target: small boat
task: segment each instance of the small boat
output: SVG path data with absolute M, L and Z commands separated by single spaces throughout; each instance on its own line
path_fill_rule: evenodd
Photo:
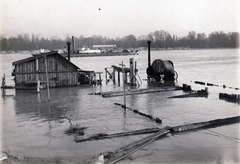
M 36 56 L 40 55 L 44 53 L 51 52 L 49 50 L 45 49 L 39 49 L 39 53 L 31 54 L 32 56 Z

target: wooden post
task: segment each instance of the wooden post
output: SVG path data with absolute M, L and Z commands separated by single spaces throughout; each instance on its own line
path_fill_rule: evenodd
M 123 60 L 122 63 L 120 65 L 122 66 L 122 71 L 123 83 L 123 90 L 124 102 L 124 106 L 122 107 L 126 108 L 126 103 L 125 90 L 125 81 L 124 74 L 125 74 L 123 66 L 124 67 L 126 65 L 123 64 Z
M 6 86 L 5 77 L 5 72 L 2 79 L 2 86 L 0 87 L 4 88 Z
M 40 82 L 38 72 L 39 71 L 38 58 L 36 60 L 36 74 L 37 88 L 37 92 L 40 92 Z
M 94 74 L 94 82 L 96 85 L 96 74 L 94 72 L 93 76 Z
M 102 84 L 101 73 L 99 73 L 99 80 L 100 86 Z
M 91 84 L 91 73 L 89 73 L 89 87 Z
M 120 71 L 118 69 L 118 86 L 120 86 Z
M 136 85 L 135 75 L 134 64 L 134 59 L 132 58 L 130 58 L 130 85 L 133 85 L 131 86 Z
M 115 68 L 113 66 L 113 84 L 115 84 Z
M 137 61 L 135 61 L 135 69 L 134 70 L 136 76 L 137 70 Z
M 107 68 L 105 68 L 105 78 L 107 82 Z
M 137 61 L 135 61 L 134 75 L 135 85 L 137 85 L 136 82 L 137 82 L 139 86 L 141 84 L 138 82 L 137 75 Z
M 46 55 L 44 56 L 45 58 L 45 65 L 46 69 L 45 67 L 46 72 L 46 76 L 47 86 L 48 97 L 48 101 L 50 101 L 50 97 L 49 86 L 48 77 L 48 73 L 47 69 L 48 71 L 47 66 L 47 62 Z
M 124 83 L 127 83 L 128 81 L 127 76 L 127 72 L 124 71 L 125 79 L 124 78 Z
M 37 92 L 40 92 L 40 80 L 37 80 Z

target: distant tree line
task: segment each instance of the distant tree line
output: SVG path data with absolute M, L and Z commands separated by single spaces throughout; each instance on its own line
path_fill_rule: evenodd
M 222 32 L 213 32 L 208 35 L 208 37 L 203 33 L 197 33 L 194 31 L 190 31 L 186 37 L 179 38 L 175 35 L 170 35 L 169 32 L 161 30 L 159 31 L 152 32 L 147 35 L 142 35 L 136 38 L 135 36 L 131 34 L 122 38 L 118 38 L 112 39 L 98 35 L 94 35 L 91 37 L 85 37 L 82 35 L 78 37 L 75 37 L 75 48 L 83 47 L 87 47 L 92 48 L 92 45 L 114 44 L 120 48 L 132 48 L 147 47 L 147 39 L 152 41 L 151 47 L 156 49 L 180 48 L 239 48 L 239 32 L 232 32 L 226 33 Z M 71 41 L 71 37 L 67 36 L 65 40 L 63 40 L 56 36 L 51 37 L 50 39 L 42 37 L 38 35 L 36 37 L 33 33 L 32 35 L 26 34 L 20 35 L 15 37 L 5 38 L 4 36 L 0 36 L 0 51 L 16 51 L 33 50 L 46 49 L 51 50 L 62 49 L 66 47 L 66 42 Z

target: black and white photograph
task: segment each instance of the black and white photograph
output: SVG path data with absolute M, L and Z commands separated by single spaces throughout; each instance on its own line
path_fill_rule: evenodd
M 0 0 L 0 71 L 1 85 L 0 108 L 0 163 L 5 164 L 141 164 L 240 164 L 240 48 L 239 40 L 240 26 L 240 1 L 236 0 L 68 0 Z

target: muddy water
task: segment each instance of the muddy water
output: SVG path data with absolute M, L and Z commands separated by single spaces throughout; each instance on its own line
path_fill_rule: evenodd
M 70 122 L 85 127 L 89 127 L 85 131 L 85 137 L 97 133 L 112 133 L 146 128 L 182 125 L 184 124 L 234 116 L 238 116 L 240 113 L 239 104 L 235 103 L 227 102 L 218 98 L 219 92 L 234 93 L 240 93 L 239 91 L 228 87 L 239 88 L 240 88 L 239 77 L 239 50 L 226 49 L 222 50 L 193 50 L 171 51 L 152 51 L 151 60 L 157 59 L 172 60 L 179 77 L 176 83 L 181 86 L 184 83 L 191 85 L 193 89 L 203 89 L 207 86 L 198 85 L 193 83 L 195 81 L 201 81 L 219 85 L 219 87 L 214 87 L 208 86 L 209 94 L 208 98 L 196 98 L 170 99 L 167 97 L 183 94 L 183 91 L 176 91 L 157 93 L 135 95 L 127 96 L 127 106 L 162 119 L 163 123 L 159 125 L 130 111 L 125 111 L 120 107 L 113 104 L 116 103 L 123 103 L 122 97 L 103 98 L 98 95 L 89 95 L 89 93 L 105 91 L 121 90 L 123 86 L 113 85 L 111 80 L 107 85 L 105 79 L 105 74 L 103 74 L 103 86 L 86 86 L 50 89 L 50 102 L 48 102 L 46 90 L 42 90 L 39 94 L 34 91 L 21 91 L 9 90 L 1 91 L 1 141 L 2 151 L 8 151 L 15 155 L 22 155 L 39 158 L 64 158 L 75 163 L 80 162 L 85 163 L 92 160 L 92 157 L 96 156 L 103 152 L 112 150 L 136 140 L 144 137 L 144 135 L 123 137 L 118 138 L 80 143 L 74 143 L 74 136 L 69 136 L 63 133 L 70 126 Z M 119 163 L 240 163 L 239 153 L 240 139 L 239 128 L 238 124 L 211 129 L 207 129 L 173 135 L 169 135 L 145 147 Z M 87 70 L 93 70 L 99 72 L 104 72 L 104 68 L 113 65 L 118 65 L 123 61 L 128 67 L 129 63 L 129 58 L 133 57 L 137 64 L 141 79 L 146 79 L 147 57 L 147 51 L 141 51 L 137 56 L 123 56 L 80 58 L 72 58 L 71 61 L 82 69 Z M 1 54 L 1 68 L 0 75 L 6 74 L 7 81 L 7 85 L 14 85 L 11 75 L 12 68 L 11 63 L 16 60 L 31 56 L 28 54 Z M 143 84 L 139 88 L 154 87 L 143 80 Z M 226 85 L 228 88 L 223 89 L 222 85 Z

